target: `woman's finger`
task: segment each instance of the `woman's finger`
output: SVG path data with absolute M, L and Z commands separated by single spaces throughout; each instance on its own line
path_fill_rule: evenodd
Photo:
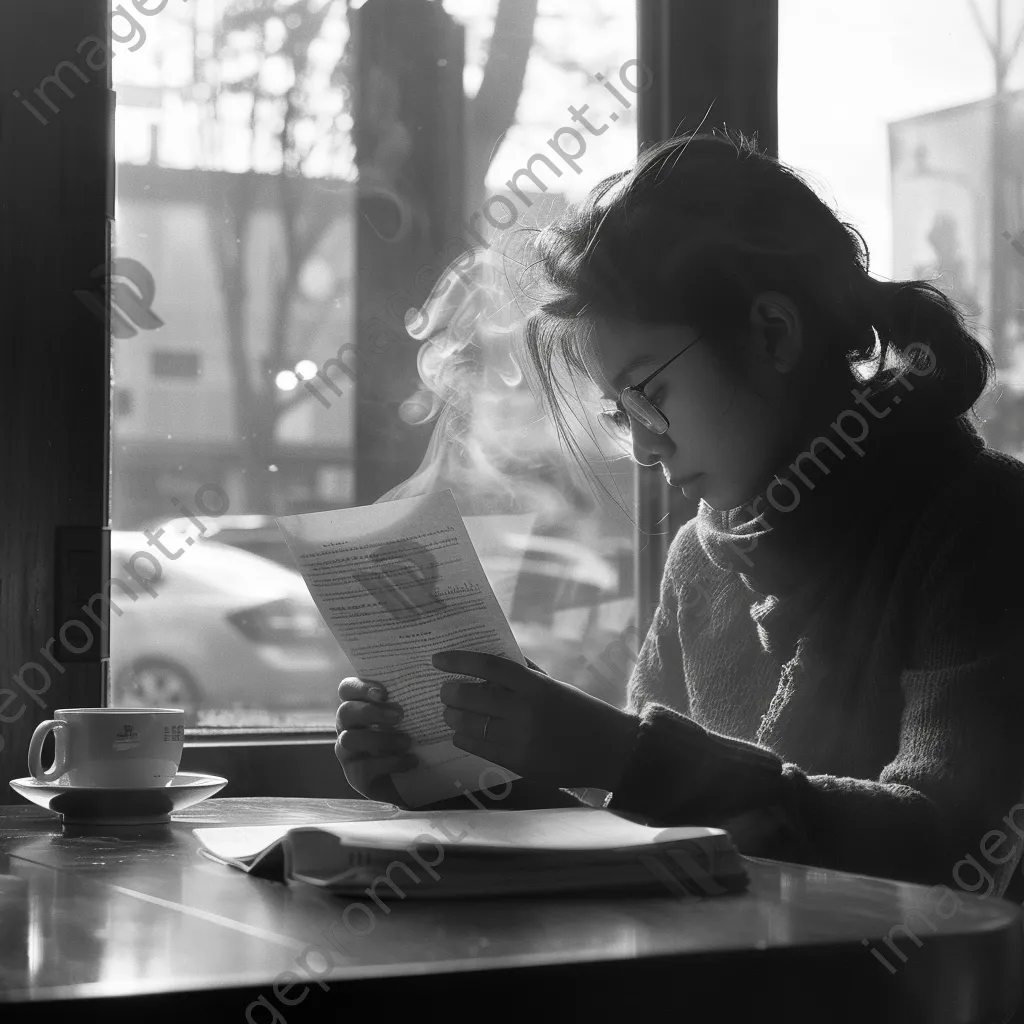
M 502 747 L 491 743 L 490 738 L 486 741 L 471 737 L 463 733 L 456 733 L 453 737 L 453 745 L 466 752 L 486 759 L 501 767 L 521 775 L 522 772 L 517 764 L 514 749 L 507 746 Z
M 439 689 L 439 697 L 443 705 L 483 715 L 497 715 L 508 718 L 511 714 L 515 694 L 505 688 L 486 683 L 446 680 Z
M 343 766 L 353 767 L 357 766 L 361 777 L 368 780 L 414 769 L 420 763 L 415 755 L 408 754 L 390 755 L 374 757 L 353 757 L 336 745 L 336 755 Z
M 349 755 L 369 755 L 373 757 L 406 753 L 412 744 L 411 738 L 407 734 L 392 730 L 381 731 L 366 729 L 349 729 L 341 732 L 338 739 L 338 747 Z
M 500 656 L 461 650 L 453 650 L 435 653 L 431 660 L 434 668 L 453 674 L 480 678 L 513 689 L 522 689 L 525 683 L 536 678 L 530 670 L 509 659 Z
M 339 707 L 336 717 L 336 731 L 340 732 L 349 728 L 367 728 L 371 726 L 392 727 L 398 724 L 403 716 L 403 711 L 398 705 L 391 703 L 379 704 L 356 700 L 345 700 Z
M 361 679 L 357 677 L 346 677 L 340 682 L 338 693 L 340 701 L 354 700 L 359 701 L 371 701 L 377 703 L 381 703 L 387 700 L 387 693 L 385 687 L 380 682 L 373 680 Z
M 360 763 L 360 767 L 368 776 L 383 775 L 389 775 L 414 769 L 419 765 L 419 760 L 415 755 L 405 754 L 407 755 L 387 756 L 363 759 Z
M 443 713 L 443 719 L 456 735 L 456 739 L 464 738 L 481 743 L 495 744 L 501 746 L 511 745 L 515 739 L 514 730 L 508 721 L 504 719 L 451 708 L 447 708 Z

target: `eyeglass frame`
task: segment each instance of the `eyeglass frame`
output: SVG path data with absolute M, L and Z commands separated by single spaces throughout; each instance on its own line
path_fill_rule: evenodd
M 697 343 L 704 336 L 698 336 L 666 362 L 656 369 L 642 381 L 634 385 L 628 385 L 620 391 L 616 404 L 617 410 L 625 414 L 631 422 L 634 418 L 623 405 L 623 399 L 627 392 L 634 392 L 657 416 L 664 424 L 663 430 L 656 430 L 641 423 L 641 426 L 655 434 L 662 435 L 668 431 L 670 422 L 663 412 L 655 406 L 644 390 L 653 379 L 673 362 Z

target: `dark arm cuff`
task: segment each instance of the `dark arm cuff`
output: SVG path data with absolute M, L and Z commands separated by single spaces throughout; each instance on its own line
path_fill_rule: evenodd
M 723 819 L 780 806 L 784 802 L 782 760 L 772 751 L 748 742 L 709 732 L 692 720 L 659 704 L 647 704 L 639 715 L 635 743 L 608 807 L 663 825 L 709 825 Z

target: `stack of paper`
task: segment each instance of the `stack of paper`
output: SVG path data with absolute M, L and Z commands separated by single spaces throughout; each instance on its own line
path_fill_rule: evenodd
M 589 891 L 668 892 L 701 896 L 719 895 L 746 889 L 748 875 L 726 831 L 699 827 L 658 828 L 637 824 L 608 811 L 582 807 L 521 811 L 475 810 L 428 813 L 402 812 L 383 820 L 342 822 L 295 827 L 273 826 L 195 829 L 208 857 L 260 876 L 315 885 L 336 893 L 377 899 L 488 896 Z

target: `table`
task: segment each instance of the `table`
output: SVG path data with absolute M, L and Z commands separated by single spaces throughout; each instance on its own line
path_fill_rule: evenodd
M 725 1020 L 959 1022 L 1004 1020 L 1018 1003 L 1024 959 L 1020 907 L 1001 900 L 960 894 L 964 904 L 946 920 L 939 917 L 925 887 L 748 857 L 752 886 L 744 894 L 685 900 L 671 895 L 396 902 L 360 937 L 339 926 L 346 901 L 300 885 L 289 886 L 248 876 L 200 856 L 193 827 L 339 820 L 373 816 L 379 807 L 366 801 L 244 798 L 211 800 L 160 826 L 97 829 L 64 827 L 48 812 L 30 805 L 0 807 L 0 872 L 25 878 L 29 900 L 0 905 L 0 1021 L 78 1020 L 87 1008 L 87 1020 L 177 1021 L 227 1020 L 255 1024 L 304 1024 L 372 1012 L 375 1020 L 593 1020 L 677 1017 Z

